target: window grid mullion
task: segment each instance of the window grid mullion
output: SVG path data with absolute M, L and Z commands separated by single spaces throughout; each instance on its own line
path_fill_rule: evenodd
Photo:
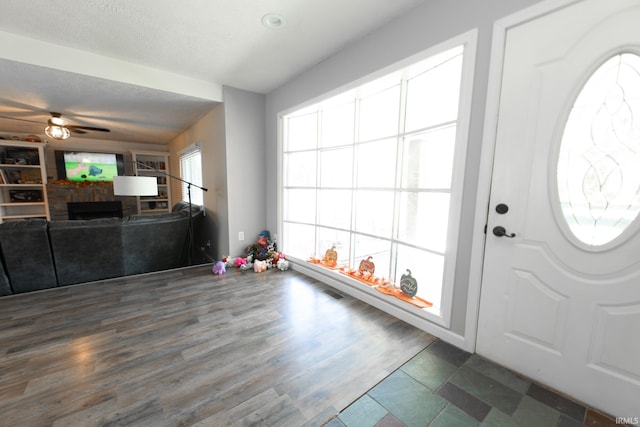
M 321 164 L 320 157 L 321 152 L 320 150 L 322 138 L 322 125 L 323 113 L 322 108 L 318 108 L 316 115 L 316 142 L 315 146 L 316 158 L 316 170 L 315 193 L 315 205 L 314 228 L 314 252 L 319 251 L 319 210 L 321 179 Z
M 406 108 L 407 102 L 408 86 L 406 78 L 402 77 L 401 83 L 399 116 L 398 121 L 398 134 L 396 137 L 396 151 L 394 201 L 393 220 L 391 233 L 392 241 L 390 249 L 389 271 L 388 273 L 390 278 L 395 278 L 397 271 L 397 241 L 400 217 L 400 211 L 402 168 L 401 158 L 404 152 L 404 138 L 400 135 L 404 135 L 405 131 Z
M 349 232 L 350 242 L 349 266 L 355 267 L 355 261 L 356 257 L 355 246 L 356 241 L 354 232 L 356 217 L 356 194 L 358 185 L 357 176 L 357 163 L 356 154 L 359 149 L 357 142 L 359 138 L 360 130 L 360 99 L 354 94 L 354 124 L 352 146 L 353 153 L 352 170 L 351 202 L 350 228 Z

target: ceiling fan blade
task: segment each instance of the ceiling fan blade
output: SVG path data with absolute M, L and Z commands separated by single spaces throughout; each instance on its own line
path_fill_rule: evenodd
M 84 130 L 78 129 L 69 129 L 71 133 L 77 134 L 79 135 L 88 133 Z
M 32 120 L 24 119 L 13 117 L 4 116 L 0 116 L 1 119 L 5 119 L 21 121 L 33 123 L 42 124 L 40 125 L 45 124 L 44 123 L 37 121 Z
M 102 132 L 110 132 L 110 130 L 105 128 L 93 127 L 87 126 L 67 125 L 64 126 L 71 131 L 72 130 L 84 130 Z

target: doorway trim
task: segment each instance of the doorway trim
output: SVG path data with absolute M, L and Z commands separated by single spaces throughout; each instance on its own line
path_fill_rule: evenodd
M 580 2 L 583 0 L 547 0 L 512 14 L 494 22 L 491 46 L 488 83 L 484 115 L 484 120 L 476 202 L 476 210 L 473 227 L 474 235 L 472 240 L 467 307 L 464 338 L 465 350 L 475 352 L 477 343 L 480 300 L 484 265 L 486 236 L 485 227 L 488 221 L 490 194 L 493 173 L 494 159 L 500 101 L 500 92 L 502 84 L 506 37 L 507 31 L 527 22 Z

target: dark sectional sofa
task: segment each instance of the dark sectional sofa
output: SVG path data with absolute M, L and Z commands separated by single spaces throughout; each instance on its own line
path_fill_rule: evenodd
M 6 295 L 136 274 L 163 270 L 185 266 L 187 262 L 189 213 L 188 204 L 179 204 L 174 207 L 173 212 L 149 215 L 135 215 L 124 218 L 109 218 L 86 220 L 67 220 L 47 222 L 43 219 L 32 219 L 0 223 L 0 249 L 1 253 L 0 274 L 0 295 Z M 191 211 L 192 219 L 196 233 L 203 212 L 198 206 Z

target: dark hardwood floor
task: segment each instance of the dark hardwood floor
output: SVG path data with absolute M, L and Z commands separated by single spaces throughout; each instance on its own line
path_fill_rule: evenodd
M 216 426 L 239 425 L 278 426 L 321 425 L 435 340 L 432 336 L 348 296 L 336 300 L 328 286 L 292 271 L 272 270 L 259 274 L 232 269 L 223 276 L 213 276 L 208 265 L 0 298 L 0 426 Z

